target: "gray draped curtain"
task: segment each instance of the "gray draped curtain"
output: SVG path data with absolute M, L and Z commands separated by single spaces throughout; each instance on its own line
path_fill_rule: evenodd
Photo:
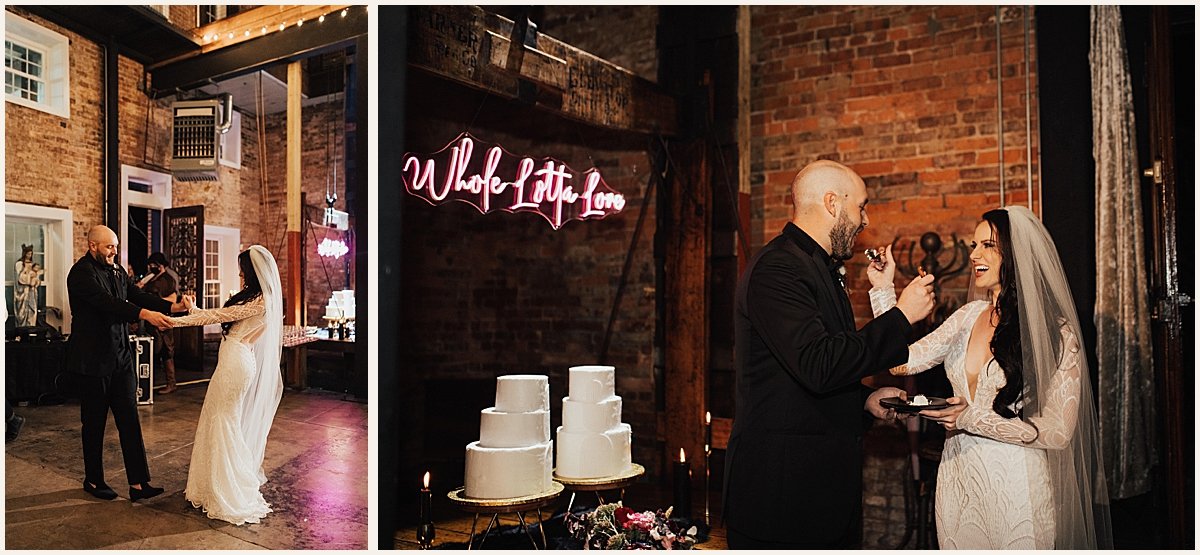
M 1120 499 L 1148 492 L 1151 487 L 1151 468 L 1156 464 L 1154 386 L 1147 278 L 1143 254 L 1143 228 L 1133 103 L 1119 6 L 1091 6 L 1091 43 L 1090 54 L 1093 124 L 1093 148 L 1097 192 L 1096 219 L 1097 287 L 1094 319 L 1097 329 L 1099 412 L 1100 433 L 1110 497 Z

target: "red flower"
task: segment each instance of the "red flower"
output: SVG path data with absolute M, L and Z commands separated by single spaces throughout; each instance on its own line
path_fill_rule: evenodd
M 630 516 L 636 512 L 626 507 L 622 506 L 616 509 L 615 516 L 619 526 L 622 528 L 626 528 L 630 520 Z

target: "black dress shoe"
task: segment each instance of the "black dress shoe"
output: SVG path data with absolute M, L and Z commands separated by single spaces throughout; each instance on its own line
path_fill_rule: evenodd
M 131 486 L 129 490 L 130 494 L 129 498 L 132 501 L 137 501 L 141 499 L 146 499 L 154 497 L 164 492 L 163 488 L 151 486 L 148 482 L 146 483 L 142 483 L 140 489 Z
M 83 483 L 83 487 L 84 491 L 98 498 L 105 500 L 112 500 L 118 496 L 115 491 L 105 483 L 101 482 L 96 485 L 93 485 L 85 480 Z

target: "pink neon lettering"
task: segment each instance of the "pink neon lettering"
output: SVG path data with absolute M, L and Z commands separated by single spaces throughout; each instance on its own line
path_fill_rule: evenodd
M 488 150 L 484 165 L 484 171 L 479 180 L 482 186 L 482 191 L 475 190 L 472 192 L 479 194 L 481 191 L 482 211 L 486 213 L 490 210 L 490 198 L 496 183 L 500 181 L 499 177 L 494 177 L 495 172 L 499 164 L 502 152 L 501 148 L 497 146 Z
M 514 202 L 509 208 L 515 210 L 521 208 L 538 208 L 538 203 L 524 201 L 525 182 L 533 173 L 534 161 L 529 158 L 523 158 L 520 163 L 518 171 L 518 178 L 513 184 L 516 191 L 514 195 Z
M 408 171 L 412 165 L 412 173 L 409 181 L 413 184 L 412 189 L 416 191 L 420 190 L 433 180 L 434 168 L 434 160 L 427 160 L 422 170 L 421 164 L 418 158 L 414 156 L 410 156 L 405 160 L 404 171 Z
M 505 152 L 500 145 L 489 145 L 482 159 L 473 159 L 474 138 L 465 133 L 434 155 L 405 154 L 402 175 L 408 192 L 436 205 L 453 200 L 467 202 L 485 214 L 497 209 L 513 212 L 520 211 L 536 212 L 548 221 L 554 229 L 559 229 L 565 221 L 599 218 L 621 211 L 625 203 L 624 196 L 609 189 L 596 169 L 587 172 L 583 194 L 577 193 L 571 183 L 578 176 L 560 160 L 545 157 L 542 164 L 529 157 L 521 157 L 514 163 L 505 158 Z M 436 168 L 439 161 L 445 164 L 445 176 L 439 179 Z M 513 190 L 511 202 L 501 202 L 507 192 Z M 512 175 L 512 181 L 506 182 L 501 176 Z M 581 196 L 584 202 L 576 207 Z
M 600 180 L 599 172 L 592 172 L 588 174 L 587 178 L 585 191 L 582 196 L 584 200 L 584 209 L 581 214 L 581 217 L 585 217 L 603 215 L 603 211 L 597 209 L 593 209 L 593 200 L 596 188 Z

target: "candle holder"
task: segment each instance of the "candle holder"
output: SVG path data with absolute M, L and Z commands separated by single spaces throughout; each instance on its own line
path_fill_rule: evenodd
M 426 523 L 418 526 L 417 531 L 417 539 L 422 550 L 431 548 L 435 535 L 435 526 L 431 523 Z
M 705 463 L 704 506 L 704 524 L 711 527 L 709 498 L 710 496 L 710 467 L 711 445 L 707 444 L 705 446 Z

